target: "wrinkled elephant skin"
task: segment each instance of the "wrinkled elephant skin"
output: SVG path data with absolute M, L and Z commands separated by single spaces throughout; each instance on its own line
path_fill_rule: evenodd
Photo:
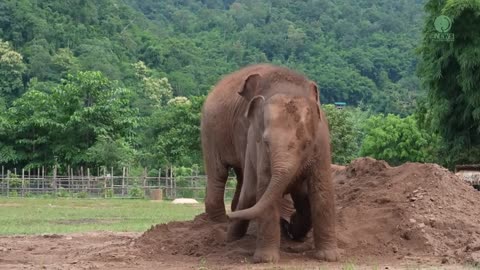
M 228 169 L 233 168 L 237 177 L 237 185 L 231 208 L 232 210 L 236 209 L 243 180 L 243 174 L 249 122 L 244 115 L 249 102 L 243 98 L 238 94 L 244 87 L 246 79 L 253 74 L 266 74 L 274 72 L 280 68 L 269 64 L 259 64 L 246 67 L 228 75 L 221 79 L 209 94 L 202 108 L 201 123 L 201 134 L 202 148 L 206 172 L 208 176 L 205 202 L 205 206 L 208 217 L 212 220 L 221 222 L 227 220 L 225 208 L 224 197 L 225 187 L 228 176 Z
M 257 223 L 257 244 L 254 258 L 254 262 L 276 262 L 279 258 L 280 236 L 280 216 L 283 196 L 290 193 L 296 211 L 291 217 L 287 229 L 293 238 L 301 239 L 313 228 L 315 248 L 315 257 L 321 260 L 333 261 L 338 260 L 337 242 L 335 232 L 334 188 L 332 182 L 330 144 L 328 123 L 320 105 L 317 85 L 300 74 L 284 68 L 271 68 L 267 72 L 251 74 L 246 78 L 242 88 L 237 92 L 248 103 L 243 112 L 249 124 L 246 136 L 246 150 L 243 154 L 245 159 L 243 165 L 243 182 L 235 211 L 228 215 L 234 220 L 230 224 L 227 239 L 232 241 L 242 237 L 246 232 L 250 220 L 255 219 Z

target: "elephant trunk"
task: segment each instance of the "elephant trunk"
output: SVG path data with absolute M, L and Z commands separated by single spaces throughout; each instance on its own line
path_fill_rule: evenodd
M 228 214 L 229 218 L 234 219 L 240 219 L 251 220 L 256 218 L 262 215 L 266 211 L 269 206 L 273 205 L 274 202 L 279 200 L 283 195 L 287 188 L 293 178 L 293 170 L 290 168 L 296 168 L 290 164 L 287 166 L 288 162 L 282 162 L 282 164 L 278 164 L 272 167 L 272 171 L 273 173 L 270 181 L 264 193 L 260 199 L 255 205 L 250 208 L 233 212 Z

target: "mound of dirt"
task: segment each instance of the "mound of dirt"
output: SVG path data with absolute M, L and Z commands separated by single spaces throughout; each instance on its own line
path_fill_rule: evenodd
M 446 169 L 434 164 L 408 163 L 398 167 L 391 167 L 385 162 L 367 158 L 361 158 L 354 161 L 348 166 L 335 166 L 332 170 L 336 187 L 337 223 L 338 244 L 344 258 L 381 257 L 395 257 L 399 259 L 415 256 L 425 256 L 437 258 L 439 262 L 480 262 L 480 193 Z M 255 223 L 252 222 L 248 233 L 243 239 L 230 243 L 224 242 L 228 223 L 210 223 L 203 214 L 196 217 L 193 221 L 162 224 L 154 226 L 135 241 L 135 246 L 152 259 L 164 255 L 178 255 L 209 258 L 224 263 L 241 261 L 252 256 L 255 248 Z M 313 248 L 311 233 L 304 243 L 281 239 L 282 260 L 304 256 L 305 252 Z
M 364 255 L 388 255 L 409 256 L 413 255 L 441 257 L 444 262 L 449 261 L 457 262 L 480 261 L 480 193 L 449 171 L 435 164 L 408 163 L 398 167 L 390 167 L 387 163 L 368 158 L 354 160 L 343 172 L 335 176 L 338 213 L 337 219 L 339 246 L 345 250 L 347 254 Z

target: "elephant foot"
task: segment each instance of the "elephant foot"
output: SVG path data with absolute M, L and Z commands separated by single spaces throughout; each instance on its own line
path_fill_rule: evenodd
M 210 221 L 217 223 L 225 223 L 229 220 L 227 215 L 225 214 L 227 213 L 222 213 L 224 214 L 208 214 L 208 217 Z
M 269 249 L 267 250 L 264 249 L 260 250 L 257 249 L 253 257 L 253 262 L 256 263 L 276 263 L 278 262 L 280 257 L 279 252 L 278 250 Z
M 248 221 L 233 221 L 228 228 L 227 235 L 227 242 L 232 242 L 241 239 L 246 233 L 249 225 Z
M 227 233 L 226 240 L 228 242 L 232 242 L 240 239 L 245 235 L 240 233 L 239 232 L 235 231 L 234 231 L 229 229 Z
M 311 229 L 312 225 L 310 216 L 303 216 L 298 213 L 294 213 L 291 217 L 289 226 L 288 227 L 289 234 L 291 237 L 291 239 L 299 242 L 303 242 L 306 236 Z
M 314 257 L 319 260 L 331 262 L 335 262 L 339 260 L 340 256 L 338 250 L 336 249 L 325 249 L 323 250 L 316 250 L 314 254 Z

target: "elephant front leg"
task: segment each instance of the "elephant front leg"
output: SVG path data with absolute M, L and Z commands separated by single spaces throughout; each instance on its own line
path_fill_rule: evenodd
M 270 262 L 277 263 L 280 257 L 279 251 L 280 249 L 280 240 L 281 236 L 280 231 L 280 216 L 278 207 L 278 203 L 274 203 L 274 205 L 268 208 L 264 215 L 257 219 L 257 235 L 256 250 L 254 254 L 253 261 L 256 263 Z
M 253 168 L 248 161 L 245 170 L 245 183 L 241 187 L 240 196 L 239 194 L 238 204 L 234 210 L 241 210 L 246 209 L 251 207 L 255 204 L 256 196 L 256 176 Z M 249 220 L 232 220 L 228 228 L 227 235 L 227 241 L 229 242 L 234 241 L 239 239 L 245 235 L 249 224 Z
M 224 197 L 225 187 L 228 176 L 228 169 L 222 165 L 212 164 L 207 164 L 207 169 L 208 179 L 207 183 L 206 192 L 205 204 L 206 212 L 211 220 L 217 222 L 226 222 L 228 219 L 226 215 L 225 205 L 224 201 Z
M 337 243 L 335 227 L 335 214 L 334 191 L 329 167 L 324 166 L 313 170 L 317 171 L 309 178 L 309 196 L 313 226 L 313 232 L 315 248 L 315 257 L 320 260 L 331 261 L 336 261 L 339 259 L 339 255 L 337 247 Z

